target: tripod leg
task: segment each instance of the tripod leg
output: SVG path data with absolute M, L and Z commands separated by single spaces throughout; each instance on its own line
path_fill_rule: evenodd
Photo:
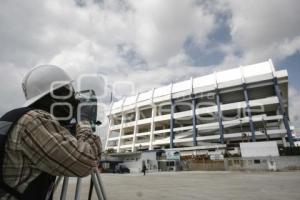
M 81 178 L 78 178 L 77 181 L 75 195 L 75 200 L 80 200 L 80 196 L 81 182 Z
M 53 188 L 53 193 L 55 193 L 57 189 L 58 186 L 63 178 L 61 175 L 60 177 L 57 178 L 59 179 L 57 179 Z
M 98 171 L 93 172 L 95 173 L 100 187 L 100 189 L 102 193 L 103 200 L 106 200 L 106 198 L 107 200 L 106 195 L 103 185 L 100 175 Z
M 96 177 L 95 172 L 92 172 L 91 176 L 93 181 L 96 193 L 99 200 L 103 200 L 101 191 L 99 185 L 98 181 Z
M 69 177 L 65 177 L 63 183 L 61 194 L 60 200 L 66 200 L 66 196 L 68 187 Z
M 56 191 L 56 189 L 62 178 L 63 177 L 56 177 L 56 179 L 52 187 L 51 193 L 49 195 L 49 191 L 45 199 L 46 200 L 53 200 L 53 196 L 55 191 Z
M 91 200 L 92 195 L 93 191 L 93 183 L 92 178 L 91 176 L 90 185 L 89 191 L 88 200 Z

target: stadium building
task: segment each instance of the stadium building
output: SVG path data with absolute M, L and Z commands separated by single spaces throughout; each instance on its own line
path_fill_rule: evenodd
M 253 65 L 243 66 L 215 73 L 200 77 L 195 77 L 185 81 L 174 83 L 137 94 L 112 103 L 108 114 L 109 126 L 105 150 L 114 149 L 117 153 L 161 149 L 176 149 L 187 155 L 195 153 L 195 151 L 202 152 L 216 151 L 222 149 L 228 149 L 236 152 L 241 142 L 276 141 L 279 147 L 293 146 L 293 129 L 290 125 L 288 114 L 288 75 L 287 70 L 276 70 L 271 60 Z

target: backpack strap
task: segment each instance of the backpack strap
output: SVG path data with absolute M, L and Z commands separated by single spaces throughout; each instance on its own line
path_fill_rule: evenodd
M 18 120 L 25 114 L 31 110 L 32 110 L 32 108 L 24 107 L 22 108 L 15 109 L 11 111 L 10 111 L 0 118 L 0 188 L 4 190 L 6 192 L 12 195 L 18 199 L 22 199 L 22 194 L 17 191 L 13 188 L 6 184 L 3 179 L 3 164 L 5 152 L 5 146 L 7 138 L 8 135 Z

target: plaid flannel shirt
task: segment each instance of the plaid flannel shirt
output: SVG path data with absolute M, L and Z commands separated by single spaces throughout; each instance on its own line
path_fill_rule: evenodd
M 20 118 L 10 133 L 5 146 L 5 156 L 3 164 L 3 177 L 5 182 L 10 186 L 22 193 L 32 181 L 40 175 L 43 171 L 55 176 L 76 176 L 81 177 L 89 175 L 93 169 L 97 168 L 101 153 L 101 142 L 99 137 L 92 134 L 91 128 L 88 122 L 82 122 L 77 125 L 76 130 L 76 138 L 70 134 L 68 130 L 59 124 L 59 122 L 50 114 L 41 110 L 32 110 Z M 11 195 L 7 194 L 0 199 L 14 199 Z

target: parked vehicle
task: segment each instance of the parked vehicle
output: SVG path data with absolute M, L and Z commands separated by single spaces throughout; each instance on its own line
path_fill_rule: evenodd
M 116 172 L 114 173 L 120 173 L 121 174 L 126 173 L 130 173 L 130 170 L 124 165 L 118 165 L 116 166 L 114 171 Z

